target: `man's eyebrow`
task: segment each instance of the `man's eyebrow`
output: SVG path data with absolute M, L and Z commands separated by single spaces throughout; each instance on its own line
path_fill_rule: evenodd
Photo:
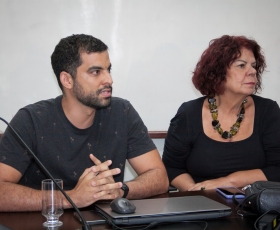
M 89 72 L 95 70 L 103 70 L 104 68 L 100 66 L 93 66 L 89 68 L 88 69 Z M 109 69 L 111 69 L 112 65 L 111 63 L 108 68 Z
M 88 67 L 88 71 L 97 70 L 103 70 L 103 68 L 99 66 L 93 66 L 89 68 Z

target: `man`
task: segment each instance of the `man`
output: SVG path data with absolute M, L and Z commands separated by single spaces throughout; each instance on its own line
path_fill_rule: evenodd
M 70 36 L 60 40 L 51 57 L 52 66 L 63 94 L 57 98 L 39 102 L 25 107 L 18 111 L 10 123 L 55 178 L 64 180 L 64 189 L 78 207 L 85 207 L 100 199 L 113 199 L 117 197 L 126 197 L 130 199 L 138 199 L 166 192 L 168 188 L 168 181 L 165 168 L 155 147 L 140 117 L 128 101 L 118 98 L 111 97 L 112 89 L 111 65 L 106 45 L 101 41 L 91 36 L 81 34 Z M 41 182 L 46 176 L 16 140 L 10 130 L 6 130 L 0 141 L 0 211 L 32 211 L 41 209 Z M 126 158 L 139 176 L 135 179 L 122 184 Z M 71 208 L 69 202 L 65 199 L 63 208 Z

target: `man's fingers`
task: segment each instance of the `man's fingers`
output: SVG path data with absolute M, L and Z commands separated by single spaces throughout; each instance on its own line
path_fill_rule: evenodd
M 95 176 L 97 174 L 93 172 L 91 168 L 87 168 L 80 177 L 80 179 L 84 178 L 84 177 L 89 175 L 92 174 L 91 176 Z
M 109 167 L 112 163 L 112 161 L 110 160 L 108 160 L 98 165 L 94 166 L 91 167 L 92 171 L 95 172 L 101 172 L 109 170 L 109 169 L 108 165 Z
M 100 185 L 102 184 L 106 184 L 114 182 L 113 178 L 111 177 L 114 175 L 116 175 L 120 173 L 122 171 L 118 168 L 116 168 L 114 169 L 102 172 L 97 175 L 92 182 L 92 186 Z
M 107 163 L 107 166 L 111 165 L 112 161 L 111 163 L 111 160 L 106 161 L 102 163 L 101 161 L 92 154 L 88 155 L 90 156 L 90 158 L 96 166 L 98 166 L 105 163 L 106 165 Z
M 99 187 L 98 186 L 99 192 L 94 193 L 94 198 L 99 198 L 103 196 L 109 195 L 113 195 L 114 193 L 113 191 L 117 189 L 121 188 L 122 184 L 121 182 L 117 182 L 117 183 L 110 184 L 106 184 Z M 112 190 L 112 194 L 111 192 Z
M 114 183 L 114 180 L 113 180 L 108 177 L 98 180 L 95 180 L 91 182 L 91 185 L 95 187 L 97 186 L 104 185 L 112 183 Z
M 90 159 L 92 160 L 95 165 L 100 165 L 102 162 L 92 154 L 90 154 Z
M 118 183 L 106 184 L 102 185 L 98 187 L 99 189 L 99 191 L 107 191 L 108 194 L 112 192 L 109 191 L 112 191 L 116 189 L 118 189 L 122 187 L 122 183 L 120 182 L 116 182 Z

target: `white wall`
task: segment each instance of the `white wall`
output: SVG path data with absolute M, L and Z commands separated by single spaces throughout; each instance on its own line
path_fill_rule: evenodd
M 39 100 L 55 97 L 60 94 L 50 63 L 50 57 L 55 46 L 61 38 L 72 34 L 83 33 L 90 34 L 102 40 L 108 45 L 112 64 L 112 73 L 114 81 L 114 95 L 129 99 L 143 119 L 149 130 L 167 130 L 170 120 L 176 112 L 182 102 L 201 96 L 191 84 L 191 73 L 202 52 L 206 49 L 210 40 L 226 34 L 235 35 L 243 35 L 254 38 L 262 46 L 265 53 L 268 67 L 263 77 L 264 89 L 261 95 L 275 100 L 280 104 L 280 94 L 278 93 L 280 68 L 280 1 L 276 0 L 140 0 L 0 0 L 0 116 L 9 121 L 21 107 Z M 5 131 L 6 125 L 0 122 L 0 132 Z

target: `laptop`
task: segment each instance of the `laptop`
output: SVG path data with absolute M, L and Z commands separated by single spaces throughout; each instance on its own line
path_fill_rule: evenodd
M 227 206 L 208 198 L 204 196 L 187 196 L 183 197 L 174 197 L 153 199 L 131 200 L 131 201 L 136 207 L 135 213 L 129 214 L 119 214 L 111 210 L 110 203 L 103 203 L 95 204 L 96 210 L 106 219 L 109 224 L 120 225 L 128 225 L 149 224 L 154 222 L 158 223 L 177 222 L 189 220 L 193 220 L 208 219 L 217 218 L 227 216 L 231 214 L 231 208 Z

